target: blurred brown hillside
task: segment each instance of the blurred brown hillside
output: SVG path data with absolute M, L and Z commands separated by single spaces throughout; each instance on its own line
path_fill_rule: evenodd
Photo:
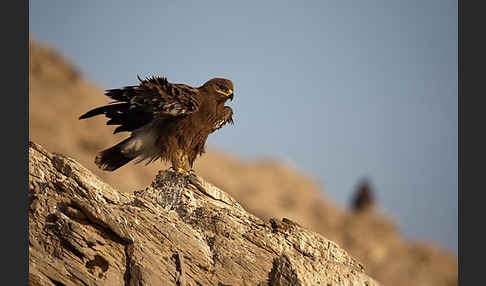
M 364 263 L 368 273 L 385 285 L 457 285 L 457 257 L 440 249 L 429 243 L 416 243 L 405 240 L 394 224 L 375 208 L 359 213 L 353 213 L 342 209 L 329 200 L 311 179 L 281 162 L 266 160 L 248 162 L 219 151 L 208 148 L 208 152 L 196 161 L 195 170 L 208 181 L 230 193 L 249 211 L 263 218 L 275 217 L 280 218 L 284 217 L 312 230 L 322 233 L 326 237 L 334 241 Z M 64 154 L 74 158 L 83 165 L 90 169 L 103 180 L 122 191 L 131 192 L 142 189 L 149 185 L 159 170 L 168 167 L 157 161 L 147 166 L 130 163 L 115 172 L 105 172 L 98 169 L 93 162 L 97 152 L 116 143 L 126 137 L 126 133 L 113 135 L 114 126 L 105 126 L 106 119 L 100 117 L 79 121 L 78 117 L 89 109 L 109 102 L 108 98 L 103 96 L 103 89 L 85 80 L 79 71 L 56 51 L 44 44 L 30 40 L 29 95 L 29 139 L 42 145 L 49 151 Z M 233 128 L 239 128 L 237 124 Z

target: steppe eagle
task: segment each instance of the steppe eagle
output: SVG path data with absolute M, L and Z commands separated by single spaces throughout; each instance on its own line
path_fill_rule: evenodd
M 183 84 L 169 83 L 165 77 L 153 77 L 142 80 L 139 76 L 140 85 L 134 86 L 127 86 L 123 88 L 106 90 L 105 95 L 114 100 L 110 104 L 93 109 L 78 118 L 83 119 L 103 114 L 108 118 L 107 125 L 119 125 L 113 133 L 125 131 L 131 132 L 131 136 L 110 148 L 102 151 L 96 156 L 95 162 L 98 167 L 104 170 L 114 171 L 137 157 L 136 164 L 147 159 L 147 164 L 159 158 L 172 163 L 173 169 L 183 172 L 191 170 L 196 157 L 203 154 L 205 149 L 205 143 L 209 135 L 227 123 L 233 124 L 233 111 L 229 106 L 225 106 L 226 101 L 234 97 L 234 87 L 232 81 L 224 78 L 213 78 L 197 88 Z

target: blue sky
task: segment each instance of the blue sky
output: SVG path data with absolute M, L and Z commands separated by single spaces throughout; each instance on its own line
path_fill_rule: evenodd
M 212 77 L 228 77 L 235 83 L 236 98 L 232 103 L 236 125 L 210 136 L 208 143 L 247 158 L 270 156 L 284 159 L 315 178 L 334 201 L 346 206 L 360 178 L 368 176 L 376 189 L 379 203 L 383 210 L 397 221 L 401 230 L 411 239 L 430 240 L 457 252 L 458 230 L 458 156 L 457 1 L 445 0 L 371 1 L 40 1 L 30 1 L 30 34 L 59 49 L 78 66 L 87 78 L 108 89 L 136 83 L 136 76 L 163 75 L 171 81 L 199 86 Z

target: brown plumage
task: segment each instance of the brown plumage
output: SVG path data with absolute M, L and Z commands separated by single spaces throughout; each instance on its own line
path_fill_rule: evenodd
M 223 104 L 229 99 L 233 99 L 234 86 L 230 80 L 221 78 L 213 78 L 197 89 L 184 84 L 169 83 L 166 78 L 154 77 L 143 80 L 138 78 L 141 83 L 137 86 L 129 86 L 119 89 L 111 89 L 106 91 L 105 95 L 115 100 L 108 105 L 96 108 L 80 116 L 81 119 L 103 114 L 108 118 L 107 125 L 119 125 L 113 133 L 125 131 L 131 132 L 131 136 L 114 146 L 99 153 L 94 161 L 102 170 L 114 171 L 137 157 L 137 163 L 147 159 L 147 164 L 159 158 L 170 162 L 175 169 L 191 170 L 196 157 L 204 153 L 207 136 L 227 123 L 233 123 L 231 108 Z

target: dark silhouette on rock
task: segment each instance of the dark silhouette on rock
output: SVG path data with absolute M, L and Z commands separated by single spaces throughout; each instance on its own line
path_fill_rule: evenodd
M 365 178 L 360 181 L 360 182 L 356 190 L 351 202 L 351 209 L 355 212 L 361 212 L 373 208 L 375 201 L 375 195 L 369 179 Z

